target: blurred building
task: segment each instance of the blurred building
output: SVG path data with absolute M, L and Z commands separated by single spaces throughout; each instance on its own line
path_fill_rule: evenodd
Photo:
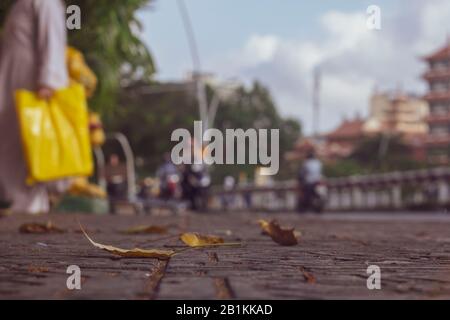
M 334 130 L 318 137 L 304 137 L 299 139 L 296 143 L 292 151 L 288 152 L 285 156 L 286 160 L 290 161 L 301 160 L 312 150 L 314 150 L 318 157 L 326 161 L 333 161 L 349 157 L 353 152 L 358 143 L 364 135 L 363 129 L 365 122 L 365 120 L 359 117 L 352 119 L 344 119 L 342 123 Z
M 424 98 L 430 104 L 430 114 L 427 119 L 430 129 L 430 133 L 426 142 L 428 157 L 432 162 L 440 164 L 448 164 L 450 157 L 450 66 L 450 40 L 447 45 L 428 56 L 424 58 L 428 65 L 428 69 L 423 76 L 424 80 L 428 83 L 428 92 Z
M 396 135 L 401 136 L 405 144 L 410 147 L 412 157 L 419 161 L 425 160 L 425 142 L 428 132 L 428 125 L 426 121 L 429 114 L 429 108 L 427 102 L 420 97 L 397 90 L 396 92 L 375 92 L 370 99 L 369 108 L 369 115 L 365 120 L 358 116 L 351 120 L 345 120 L 334 130 L 324 136 L 325 140 L 325 146 L 323 154 L 329 159 L 344 158 L 350 156 L 360 141 L 362 137 L 383 134 Z
M 393 93 L 389 92 L 385 92 L 381 93 L 375 92 L 370 99 L 370 113 L 368 118 L 364 125 L 363 131 L 368 134 L 375 133 L 385 133 L 407 135 L 426 135 L 428 132 L 428 125 L 426 121 L 429 112 L 429 108 L 426 101 L 414 95 L 404 93 L 399 91 Z
M 324 157 L 331 160 L 336 159 L 345 158 L 351 155 L 361 139 L 365 133 L 364 132 L 364 128 L 366 121 L 358 116 L 353 119 L 349 120 L 345 119 L 343 121 L 336 129 L 325 135 L 324 134 L 323 140 L 322 153 Z
M 366 119 L 358 116 L 352 119 L 345 119 L 339 124 L 337 128 L 317 139 L 307 138 L 298 141 L 293 151 L 287 154 L 287 159 L 300 159 L 313 147 L 319 156 L 326 161 L 333 161 L 350 157 L 360 142 L 362 138 L 375 135 L 384 134 L 389 134 L 395 136 L 401 136 L 405 144 L 410 147 L 412 157 L 418 161 L 422 161 L 426 160 L 426 140 L 428 136 L 428 129 L 427 118 L 429 114 L 429 108 L 426 101 L 416 96 L 399 91 L 395 92 L 375 92 L 370 99 L 369 108 L 369 115 Z

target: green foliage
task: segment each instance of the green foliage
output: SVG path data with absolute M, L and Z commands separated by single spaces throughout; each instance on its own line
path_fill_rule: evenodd
M 372 172 L 383 172 L 401 170 L 409 170 L 421 168 L 423 165 L 412 159 L 410 148 L 406 145 L 404 143 L 401 136 L 397 135 L 378 135 L 373 137 L 368 137 L 362 140 L 353 153 L 352 158 L 361 165 L 367 168 Z
M 119 89 L 122 81 L 141 79 L 150 80 L 155 70 L 152 57 L 140 37 L 141 26 L 136 17 L 136 12 L 152 1 L 149 0 L 66 0 L 66 5 L 78 5 L 81 9 L 81 30 L 73 30 L 68 33 L 70 44 L 83 52 L 89 65 L 99 78 L 99 87 L 90 105 L 94 109 L 103 113 L 109 112 L 116 106 Z M 3 25 L 7 12 L 14 0 L 2 0 L 0 4 L 0 25 Z
M 122 91 L 119 100 L 119 106 L 111 112 L 109 116 L 105 118 L 105 125 L 109 131 L 124 133 L 129 139 L 136 156 L 142 160 L 138 170 L 142 176 L 148 175 L 152 175 L 158 166 L 162 162 L 164 153 L 171 151 L 174 144 L 170 140 L 173 130 L 180 128 L 184 128 L 191 129 L 195 120 L 197 120 L 197 105 L 195 97 L 187 91 L 175 91 L 168 93 L 166 92 L 147 94 L 141 92 L 149 86 L 144 83 L 137 83 Z M 117 150 L 107 150 L 107 152 L 117 152 Z M 153 84 L 156 86 L 161 86 L 161 84 Z
M 339 177 L 343 177 L 355 175 L 361 175 L 367 173 L 367 168 L 365 168 L 360 164 L 356 161 L 351 159 L 344 159 L 336 162 L 330 163 L 326 163 L 324 166 L 324 175 L 329 178 Z
M 151 55 L 139 36 L 142 28 L 136 16 L 136 12 L 150 2 L 149 0 L 66 0 L 67 5 L 75 4 L 81 8 L 82 16 L 82 30 L 69 31 L 69 43 L 83 52 L 89 65 L 99 77 L 99 86 L 96 94 L 91 104 L 93 108 L 104 113 L 109 112 L 115 108 L 121 82 L 133 79 L 141 79 L 150 80 L 155 70 Z
M 354 151 L 350 158 L 341 160 L 334 163 L 325 164 L 325 174 L 329 177 L 338 177 L 355 175 L 381 173 L 385 172 L 400 171 L 420 169 L 426 167 L 426 163 L 420 163 L 414 160 L 411 156 L 411 151 L 408 146 L 404 144 L 401 136 L 383 135 L 377 135 L 363 138 Z
M 144 159 L 144 164 L 140 169 L 141 174 L 152 174 L 161 162 L 164 152 L 169 152 L 175 144 L 170 141 L 171 133 L 178 128 L 187 128 L 192 134 L 194 121 L 198 119 L 198 105 L 193 91 L 174 91 L 156 94 L 148 94 L 142 93 L 148 87 L 145 83 L 135 84 L 123 92 L 120 101 L 120 105 L 107 120 L 106 125 L 110 130 L 123 132 L 130 140 L 137 157 Z M 222 102 L 218 111 L 216 122 L 213 126 L 224 132 L 228 128 L 241 128 L 245 130 L 251 128 L 275 128 L 280 129 L 280 155 L 291 149 L 300 134 L 300 124 L 293 119 L 283 119 L 279 115 L 267 89 L 256 82 L 253 87 L 249 89 L 242 87 L 231 97 Z M 231 175 L 237 178 L 240 172 L 246 172 L 248 177 L 252 177 L 256 166 L 248 165 L 221 165 L 213 167 L 212 172 L 214 181 L 218 183 L 227 175 Z M 281 173 L 288 167 L 281 164 Z M 212 89 L 208 88 L 210 99 L 213 94 Z

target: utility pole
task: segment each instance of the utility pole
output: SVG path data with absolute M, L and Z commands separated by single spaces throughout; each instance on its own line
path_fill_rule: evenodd
M 314 68 L 314 75 L 313 96 L 313 131 L 314 139 L 318 140 L 320 127 L 319 128 L 320 122 L 320 101 L 321 79 L 321 72 L 319 67 Z
M 207 130 L 209 126 L 208 113 L 207 99 L 206 92 L 206 88 L 202 78 L 202 71 L 198 49 L 193 28 L 187 7 L 186 6 L 184 0 L 177 0 L 177 2 L 184 26 L 186 33 L 188 41 L 194 69 L 193 75 L 193 79 L 196 85 L 196 93 L 199 106 L 199 116 L 203 123 L 203 131 Z

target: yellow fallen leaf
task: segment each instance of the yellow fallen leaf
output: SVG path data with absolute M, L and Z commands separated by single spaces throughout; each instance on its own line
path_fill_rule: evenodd
M 34 234 L 39 234 L 58 233 L 63 233 L 66 231 L 57 227 L 50 221 L 49 220 L 46 224 L 34 223 L 27 223 L 20 226 L 19 230 L 21 233 Z
M 206 235 L 201 235 L 197 233 L 185 233 L 180 236 L 180 240 L 184 242 L 187 245 L 191 247 L 198 247 L 211 245 L 220 244 L 224 244 L 224 240 L 222 238 L 214 236 Z
M 266 234 L 270 236 L 274 242 L 284 246 L 292 246 L 298 244 L 298 232 L 295 232 L 294 228 L 286 229 L 281 228 L 276 220 L 273 220 L 269 222 L 265 220 L 259 220 L 258 222 L 264 234 Z
M 122 233 L 129 234 L 166 234 L 168 231 L 167 227 L 163 226 L 150 225 L 146 226 L 142 225 L 144 226 L 138 226 L 127 229 L 123 231 L 122 232 Z
M 270 222 L 260 219 L 262 220 L 258 220 L 258 224 L 259 224 L 262 230 L 262 233 L 266 235 L 269 235 L 270 223 Z
M 176 252 L 172 250 L 165 250 L 153 249 L 149 250 L 137 248 L 131 250 L 118 248 L 113 246 L 101 244 L 94 241 L 89 237 L 80 224 L 81 230 L 85 236 L 93 246 L 106 251 L 113 254 L 123 257 L 134 258 L 153 258 L 162 260 L 166 260 L 173 256 Z

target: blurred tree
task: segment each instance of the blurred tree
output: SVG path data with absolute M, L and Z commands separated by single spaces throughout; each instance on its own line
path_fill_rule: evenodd
M 328 163 L 324 163 L 324 175 L 329 178 L 339 177 L 343 177 L 355 175 L 360 175 L 368 173 L 368 168 L 363 167 L 360 163 L 352 159 L 343 159 L 336 162 Z
M 362 140 L 353 153 L 351 159 L 371 173 L 393 171 L 420 169 L 425 165 L 416 161 L 411 157 L 411 152 L 410 147 L 406 145 L 400 135 L 376 135 L 378 136 L 367 137 Z
M 154 83 L 151 88 L 160 88 L 154 92 L 147 93 L 149 88 L 147 82 L 136 82 L 128 86 L 121 91 L 118 107 L 111 111 L 111 117 L 105 118 L 105 125 L 109 131 L 116 131 L 124 133 L 129 139 L 137 158 L 141 159 L 138 171 L 141 176 L 152 175 L 163 159 L 163 154 L 170 151 L 175 144 L 170 141 L 172 132 L 178 128 L 186 128 L 191 131 L 194 122 L 197 118 L 198 110 L 193 86 L 177 86 L 178 90 L 171 90 L 171 84 Z M 105 153 L 118 152 L 110 149 Z
M 142 174 L 151 174 L 161 162 L 163 153 L 170 152 L 175 143 L 170 142 L 171 132 L 178 128 L 187 128 L 192 134 L 194 121 L 198 119 L 198 111 L 193 84 L 185 83 L 185 90 L 172 91 L 163 89 L 172 88 L 173 84 L 154 84 L 153 88 L 162 88 L 161 92 L 148 94 L 148 85 L 144 83 L 135 83 L 122 92 L 120 102 L 120 107 L 115 110 L 112 118 L 105 123 L 111 130 L 124 132 L 129 138 L 137 157 L 144 159 L 144 165 L 141 169 Z M 279 115 L 267 89 L 257 82 L 249 90 L 242 86 L 221 102 L 214 127 L 224 132 L 228 128 L 241 128 L 245 130 L 251 128 L 280 129 L 280 161 L 284 161 L 282 155 L 291 148 L 300 135 L 300 124 L 292 119 L 284 119 Z M 249 177 L 253 176 L 256 166 L 248 165 L 223 165 L 214 167 L 212 172 L 215 182 L 221 182 L 226 175 L 231 175 L 237 178 L 240 172 L 245 172 Z M 280 177 L 287 167 L 280 163 Z M 214 93 L 212 88 L 207 88 L 210 98 Z M 175 85 L 180 87 L 180 83 Z
M 416 161 L 411 156 L 411 148 L 403 142 L 402 136 L 398 135 L 377 135 L 363 138 L 349 158 L 336 161 L 324 164 L 324 172 L 327 177 L 342 177 L 354 175 L 374 174 L 384 172 L 412 170 L 426 168 L 427 164 Z
M 93 109 L 106 113 L 117 105 L 118 93 L 121 83 L 138 79 L 150 80 L 155 70 L 152 58 L 147 48 L 140 37 L 141 25 L 136 16 L 136 12 L 153 1 L 149 0 L 66 0 L 66 5 L 78 5 L 81 9 L 81 30 L 69 30 L 69 44 L 77 48 L 83 52 L 88 63 L 99 78 L 99 85 L 96 94 L 90 104 Z M 9 8 L 15 0 L 0 0 L 0 24 L 2 27 Z
M 222 101 L 214 126 L 223 132 L 227 129 L 233 129 L 240 128 L 246 130 L 250 128 L 261 129 L 280 129 L 280 171 L 276 178 L 279 179 L 290 177 L 295 169 L 285 163 L 283 155 L 288 151 L 292 149 L 295 143 L 301 135 L 301 128 L 300 124 L 297 120 L 288 118 L 282 118 L 279 114 L 275 104 L 268 89 L 259 82 L 255 82 L 249 89 L 242 86 L 226 100 Z M 245 172 L 248 177 L 253 177 L 257 165 L 225 165 L 221 166 L 215 166 L 213 172 L 214 180 L 218 182 L 223 180 L 225 176 L 230 175 L 238 178 L 240 172 Z

